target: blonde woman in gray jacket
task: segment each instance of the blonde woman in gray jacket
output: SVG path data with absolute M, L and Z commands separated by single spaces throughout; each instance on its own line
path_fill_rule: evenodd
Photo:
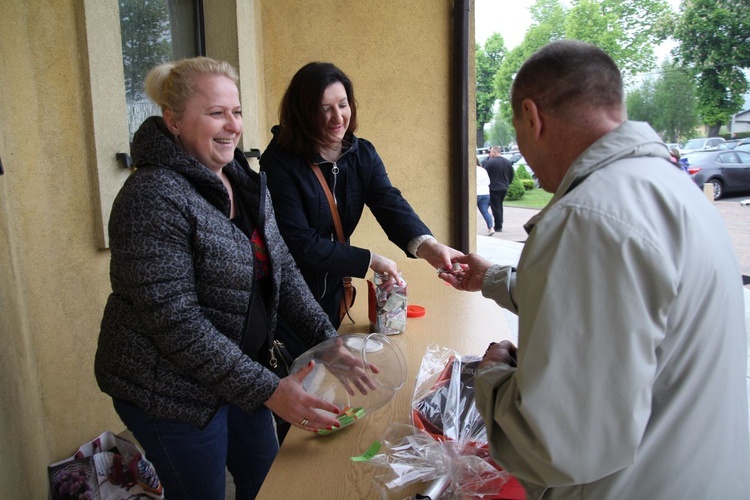
M 229 64 L 206 58 L 194 58 L 153 68 L 147 79 L 147 92 L 162 109 L 164 116 L 147 118 L 133 139 L 132 154 L 137 170 L 127 180 L 114 202 L 109 225 L 112 291 L 104 313 L 95 364 L 96 377 L 101 389 L 113 398 L 115 410 L 145 450 L 163 484 L 167 498 L 224 499 L 226 467 L 233 476 L 238 498 L 254 498 L 278 450 L 271 410 L 293 425 L 308 431 L 339 426 L 334 416 L 341 409 L 304 391 L 300 383 L 312 366 L 281 379 L 269 369 L 269 346 L 280 315 L 309 347 L 337 334 L 329 320 L 310 293 L 278 231 L 264 176 L 252 172 L 237 145 L 243 128 L 236 73 Z

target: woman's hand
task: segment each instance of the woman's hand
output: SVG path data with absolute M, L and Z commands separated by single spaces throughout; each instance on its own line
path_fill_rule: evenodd
M 453 259 L 464 256 L 462 252 L 459 251 L 440 243 L 436 240 L 431 238 L 423 242 L 417 249 L 416 253 L 418 257 L 423 259 L 430 263 L 435 269 L 451 269 Z
M 312 361 L 295 373 L 281 379 L 276 390 L 265 403 L 268 408 L 295 427 L 312 432 L 316 432 L 320 429 L 331 430 L 335 427 L 339 427 L 339 421 L 334 417 L 343 410 L 336 406 L 306 392 L 302 386 L 302 380 L 314 369 L 314 362 Z
M 354 387 L 363 395 L 377 388 L 374 380 L 370 377 L 370 373 L 376 374 L 380 371 L 378 367 L 370 362 L 366 367 L 361 358 L 356 356 L 348 349 L 343 344 L 342 339 L 336 339 L 335 344 L 335 348 L 326 351 L 322 358 L 325 367 L 339 380 L 350 395 L 355 396 Z
M 384 282 L 382 286 L 387 290 L 394 284 L 402 285 L 402 281 L 400 280 L 396 263 L 392 260 L 378 254 L 372 253 L 372 259 L 370 267 L 373 271 L 379 274 L 388 276 L 390 284 Z
M 456 269 L 439 273 L 438 277 L 450 284 L 455 288 L 459 290 L 470 291 L 480 291 L 482 286 L 483 279 L 488 269 L 494 265 L 492 262 L 476 254 L 472 253 L 471 254 L 454 258 L 453 261 L 461 265 Z M 445 268 L 450 270 L 452 265 Z

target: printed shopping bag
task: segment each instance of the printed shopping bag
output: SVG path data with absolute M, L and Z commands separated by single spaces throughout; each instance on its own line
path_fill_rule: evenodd
M 73 456 L 65 460 L 52 464 L 48 468 L 50 484 L 50 496 L 52 500 L 126 500 L 135 498 L 164 499 L 163 490 L 154 468 L 133 443 L 110 432 L 104 432 L 95 439 L 81 446 Z

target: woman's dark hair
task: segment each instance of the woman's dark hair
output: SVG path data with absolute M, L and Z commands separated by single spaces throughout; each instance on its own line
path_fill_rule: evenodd
M 280 128 L 277 138 L 279 146 L 311 160 L 327 144 L 325 130 L 326 118 L 321 103 L 324 92 L 329 85 L 339 82 L 344 86 L 351 111 L 351 115 L 346 135 L 354 134 L 357 127 L 357 107 L 351 81 L 341 70 L 331 63 L 311 62 L 302 67 L 293 77 L 282 99 L 279 112 Z

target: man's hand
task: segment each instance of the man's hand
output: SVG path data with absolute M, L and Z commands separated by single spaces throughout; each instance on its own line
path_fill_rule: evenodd
M 513 343 L 507 340 L 504 340 L 498 343 L 491 343 L 478 367 L 480 369 L 486 366 L 490 366 L 494 364 L 503 363 L 513 367 L 517 367 L 517 348 Z
M 378 389 L 376 383 L 370 375 L 370 373 L 377 374 L 381 371 L 376 365 L 368 362 L 366 367 L 361 358 L 355 355 L 343 345 L 342 339 L 338 338 L 335 341 L 335 348 L 326 350 L 321 359 L 323 361 L 325 368 L 339 380 L 350 396 L 355 396 L 355 387 L 361 394 L 366 395 L 369 391 Z
M 472 253 L 468 255 L 463 255 L 453 258 L 453 262 L 460 264 L 460 267 L 454 269 L 449 272 L 441 272 L 438 276 L 458 290 L 471 291 L 480 291 L 484 276 L 488 269 L 494 265 L 492 262 L 476 254 Z M 450 265 L 445 269 L 450 269 Z

